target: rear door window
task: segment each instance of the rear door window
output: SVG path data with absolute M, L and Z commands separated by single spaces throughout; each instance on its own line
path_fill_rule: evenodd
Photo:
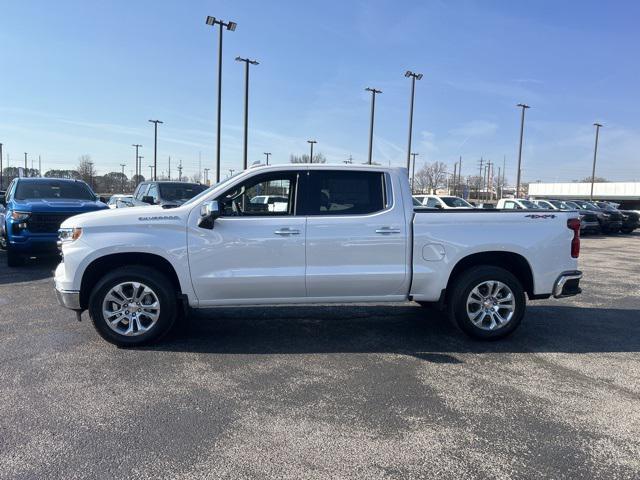
M 306 215 L 360 215 L 369 214 L 384 210 L 386 206 L 386 198 L 385 177 L 382 172 L 354 171 L 328 170 L 311 170 L 309 171 L 304 211 Z

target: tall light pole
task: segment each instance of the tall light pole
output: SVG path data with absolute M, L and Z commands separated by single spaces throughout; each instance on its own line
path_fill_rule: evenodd
M 28 167 L 27 152 L 24 152 L 24 171 L 25 176 L 28 176 Z
M 314 140 L 307 140 L 307 144 L 308 142 L 310 145 L 310 163 L 313 163 L 313 152 L 314 144 L 315 144 L 318 142 Z
M 376 95 L 383 92 L 374 88 L 366 87 L 365 91 L 371 91 L 371 107 L 370 126 L 369 139 L 368 162 L 370 164 L 372 164 L 372 156 L 373 134 L 374 125 L 375 105 L 375 101 Z
M 516 190 L 515 195 L 517 199 L 519 197 L 521 178 L 521 163 L 522 157 L 523 139 L 525 112 L 526 109 L 531 108 L 528 105 L 521 103 L 516 105 L 522 109 L 521 114 L 520 140 L 519 145 L 518 165 L 517 172 Z
M 263 152 L 266 157 L 266 165 L 269 165 L 269 158 L 271 154 L 270 152 Z
M 179 177 L 178 181 L 182 182 L 182 169 L 183 169 L 182 165 L 182 161 L 180 158 L 180 162 L 178 167 Z
M 140 144 L 132 144 L 133 147 L 135 147 L 135 173 L 136 177 L 140 177 L 140 171 L 138 162 L 139 160 L 139 148 L 143 146 Z
M 593 124 L 596 128 L 595 141 L 594 149 L 593 164 L 592 170 L 591 183 L 590 200 L 593 200 L 593 195 L 595 176 L 596 164 L 597 154 L 599 135 L 599 130 L 603 125 L 597 122 Z
M 163 124 L 163 122 L 159 120 L 149 120 L 149 122 L 154 124 L 154 163 L 153 180 L 156 181 L 157 179 L 157 132 L 158 124 Z
M 260 63 L 255 60 L 251 60 L 248 58 L 242 58 L 239 56 L 235 58 L 236 61 L 245 63 L 245 88 L 244 111 L 244 137 L 243 141 L 244 145 L 243 164 L 243 168 L 245 171 L 248 167 L 248 113 L 249 91 L 249 65 L 257 65 Z
M 411 147 L 412 139 L 413 109 L 414 111 L 415 85 L 415 81 L 423 78 L 423 74 L 406 71 L 404 76 L 411 79 L 411 95 L 410 102 L 409 125 L 408 143 L 407 152 L 407 170 L 409 170 L 410 166 Z
M 216 157 L 216 182 L 220 182 L 220 170 L 221 136 L 221 103 L 222 81 L 222 56 L 223 34 L 223 27 L 230 31 L 236 31 L 237 23 L 230 21 L 225 23 L 223 20 L 210 16 L 206 16 L 206 24 L 212 26 L 219 25 L 218 71 L 218 91 L 217 120 L 217 134 Z
M 411 189 L 412 195 L 414 192 L 414 184 L 415 172 L 416 156 L 418 156 L 420 154 L 416 152 L 413 153 L 411 153 L 412 158 L 413 162 L 411 180 Z
M 121 168 L 122 168 L 121 187 L 122 193 L 124 193 L 125 180 L 125 173 L 124 171 L 126 164 L 120 164 Z
M 141 155 L 139 156 L 138 156 L 139 174 L 140 177 L 142 177 L 142 159 L 145 157 Z
M 4 144 L 0 143 L 0 191 L 3 187 L 3 154 L 2 149 L 3 145 Z

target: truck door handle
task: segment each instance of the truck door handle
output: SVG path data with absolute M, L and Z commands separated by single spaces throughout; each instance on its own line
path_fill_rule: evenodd
M 378 234 L 397 234 L 401 233 L 401 230 L 397 228 L 386 227 L 382 227 L 374 231 Z
M 300 234 L 300 231 L 296 229 L 292 229 L 287 227 L 283 228 L 282 228 L 275 231 L 273 232 L 277 235 L 287 236 L 288 235 L 296 235 Z

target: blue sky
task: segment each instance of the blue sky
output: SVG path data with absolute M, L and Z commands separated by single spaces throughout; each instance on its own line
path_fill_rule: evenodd
M 239 1 L 28 1 L 1 0 L 0 139 L 14 166 L 28 151 L 31 159 L 41 155 L 44 169 L 74 167 L 80 154 L 91 154 L 100 174 L 117 169 L 125 162 L 128 175 L 134 164 L 133 142 L 143 144 L 144 165 L 153 160 L 153 126 L 146 121 L 154 117 L 166 122 L 159 127 L 159 170 L 166 170 L 167 157 L 181 159 L 188 175 L 197 171 L 200 153 L 203 167 L 215 164 L 215 131 L 217 34 L 203 22 L 207 14 L 238 22 L 237 31 L 224 33 L 222 173 L 241 167 L 242 155 L 243 65 L 233 60 L 238 54 L 261 61 L 251 72 L 249 162 L 263 159 L 262 151 L 272 152 L 274 163 L 287 162 L 290 154 L 307 153 L 307 138 L 317 139 L 317 148 L 331 161 L 366 161 L 370 98 L 363 88 L 370 86 L 384 90 L 377 98 L 374 159 L 384 164 L 403 165 L 406 157 L 409 81 L 402 75 L 407 68 L 424 74 L 416 89 L 413 150 L 420 153 L 418 163 L 439 160 L 451 165 L 462 155 L 464 175 L 473 174 L 481 156 L 501 164 L 506 156 L 507 177 L 514 181 L 519 129 L 519 101 L 528 103 L 523 169 L 524 181 L 564 181 L 589 176 L 594 139 L 593 121 L 602 122 L 598 174 L 617 181 L 640 179 L 639 53 L 638 2 L 552 1 Z

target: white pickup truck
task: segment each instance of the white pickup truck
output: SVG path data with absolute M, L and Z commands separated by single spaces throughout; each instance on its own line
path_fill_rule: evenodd
M 59 243 L 64 258 L 54 274 L 58 302 L 78 314 L 87 309 L 97 331 L 107 341 L 124 347 L 157 341 L 187 309 L 227 305 L 386 302 L 409 301 L 446 308 L 452 321 L 470 336 L 487 339 L 502 337 L 514 331 L 524 316 L 526 300 L 580 294 L 577 259 L 580 246 L 578 213 L 570 211 L 433 210 L 414 206 L 405 169 L 370 166 L 310 165 L 258 166 L 219 183 L 177 208 L 167 209 L 157 206 L 118 209 L 75 216 L 62 223 Z M 251 202 L 254 197 L 267 195 L 285 199 L 283 208 L 273 209 L 263 202 Z

